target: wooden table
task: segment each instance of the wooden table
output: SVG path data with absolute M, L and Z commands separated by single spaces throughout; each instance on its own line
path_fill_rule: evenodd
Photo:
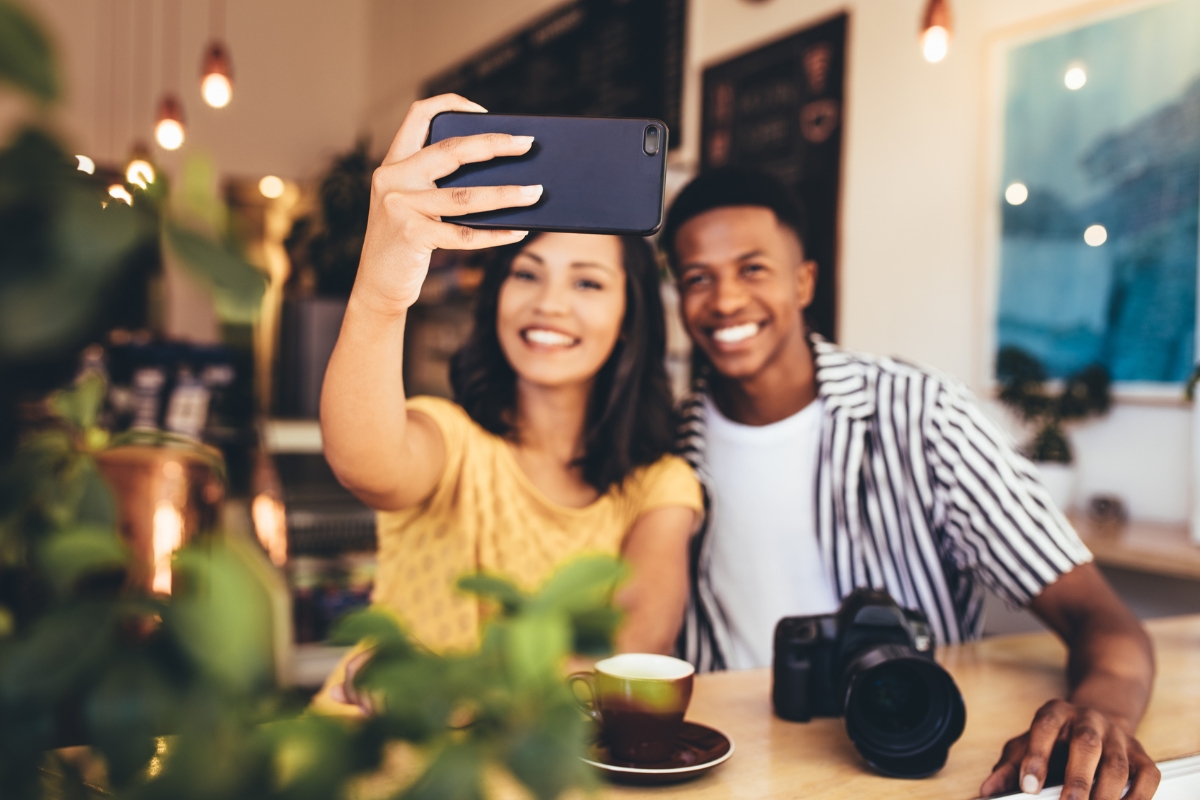
M 1097 523 L 1080 514 L 1069 514 L 1068 518 L 1084 542 L 1092 552 L 1098 564 L 1155 574 L 1200 581 L 1200 545 L 1193 541 L 1186 525 L 1134 521 L 1126 523 L 1108 524 Z
M 938 660 L 951 672 L 964 695 L 968 719 L 963 737 L 952 747 L 946 768 L 930 779 L 912 781 L 888 779 L 872 774 L 849 742 L 841 719 L 820 719 L 807 724 L 784 722 L 771 714 L 769 669 L 698 676 L 688 718 L 718 728 L 734 739 L 736 751 L 728 762 L 693 782 L 658 788 L 609 787 L 607 794 L 611 798 L 665 797 L 707 800 L 722 798 L 844 798 L 854 800 L 905 798 L 964 800 L 974 798 L 1000 754 L 1003 742 L 1026 729 L 1036 709 L 1047 700 L 1065 693 L 1065 648 L 1049 633 L 995 638 L 942 649 Z M 1157 620 L 1147 623 L 1157 651 L 1158 675 L 1150 707 L 1138 736 L 1152 758 L 1159 761 L 1200 752 L 1200 615 Z

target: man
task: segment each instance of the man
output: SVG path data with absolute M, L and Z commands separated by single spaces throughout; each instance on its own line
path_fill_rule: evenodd
M 693 596 L 679 648 L 701 671 L 768 666 L 774 625 L 782 616 L 830 613 L 855 587 L 885 588 L 901 605 L 923 610 L 942 644 L 979 637 L 985 587 L 1037 615 L 1069 645 L 1069 697 L 1042 706 L 1028 731 L 1010 741 L 980 792 L 1041 791 L 1052 752 L 1060 738 L 1068 745 L 1064 799 L 1116 800 L 1131 780 L 1130 800 L 1150 800 L 1160 776 L 1133 734 L 1149 700 L 1154 670 L 1151 642 L 1090 560 L 1092 556 L 1047 496 L 1031 463 L 1016 453 L 957 382 L 909 363 L 851 353 L 807 332 L 802 314 L 813 298 L 816 264 L 805 259 L 800 210 L 780 183 L 752 172 L 720 170 L 701 175 L 683 190 L 668 214 L 661 241 L 679 285 L 683 317 L 701 364 L 693 394 L 684 402 L 680 448 L 706 484 L 711 514 L 693 545 Z

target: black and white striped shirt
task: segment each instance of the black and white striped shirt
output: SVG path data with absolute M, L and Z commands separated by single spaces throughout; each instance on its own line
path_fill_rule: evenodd
M 814 335 L 811 339 L 818 391 L 824 405 L 815 487 L 816 529 L 823 562 L 839 600 L 861 586 L 885 589 L 903 606 L 923 610 L 941 644 L 978 638 L 982 629 L 985 586 L 1016 606 L 1024 606 L 1060 576 L 1092 556 L 1042 487 L 1035 468 L 982 413 L 968 390 L 955 381 L 902 361 L 850 353 Z M 690 602 L 677 649 L 701 671 L 724 670 L 729 649 L 729 630 L 710 579 L 711 549 L 706 527 L 692 541 Z M 707 490 L 713 483 L 707 466 L 703 381 L 699 381 L 682 404 L 678 452 L 691 463 Z

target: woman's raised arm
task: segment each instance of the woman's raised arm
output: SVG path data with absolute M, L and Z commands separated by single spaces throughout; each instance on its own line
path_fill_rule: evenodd
M 407 415 L 402 374 L 403 340 L 407 311 L 416 300 L 428 270 L 431 253 L 435 248 L 479 249 L 518 242 L 526 232 L 477 230 L 440 221 L 442 216 L 531 205 L 541 196 L 541 187 L 510 186 L 438 189 L 434 181 L 454 172 L 460 165 L 526 153 L 533 137 L 491 134 L 449 139 L 423 148 L 433 116 L 444 111 L 483 112 L 483 108 L 457 95 L 444 95 L 414 103 L 373 178 L 369 218 L 360 264 L 339 337 L 325 374 L 321 403 L 321 422 L 325 456 L 341 483 L 374 509 L 393 510 L 414 505 L 430 496 L 444 464 L 444 444 L 435 423 L 420 414 Z

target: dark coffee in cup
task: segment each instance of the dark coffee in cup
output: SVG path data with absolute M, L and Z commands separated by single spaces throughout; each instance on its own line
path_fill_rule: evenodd
M 592 701 L 583 705 L 586 712 L 600 725 L 602 735 L 614 758 L 635 763 L 648 763 L 666 760 L 673 750 L 692 693 L 694 669 L 688 662 L 667 656 L 651 654 L 622 654 L 597 662 L 592 673 L 581 673 L 571 676 L 570 681 L 587 683 Z

